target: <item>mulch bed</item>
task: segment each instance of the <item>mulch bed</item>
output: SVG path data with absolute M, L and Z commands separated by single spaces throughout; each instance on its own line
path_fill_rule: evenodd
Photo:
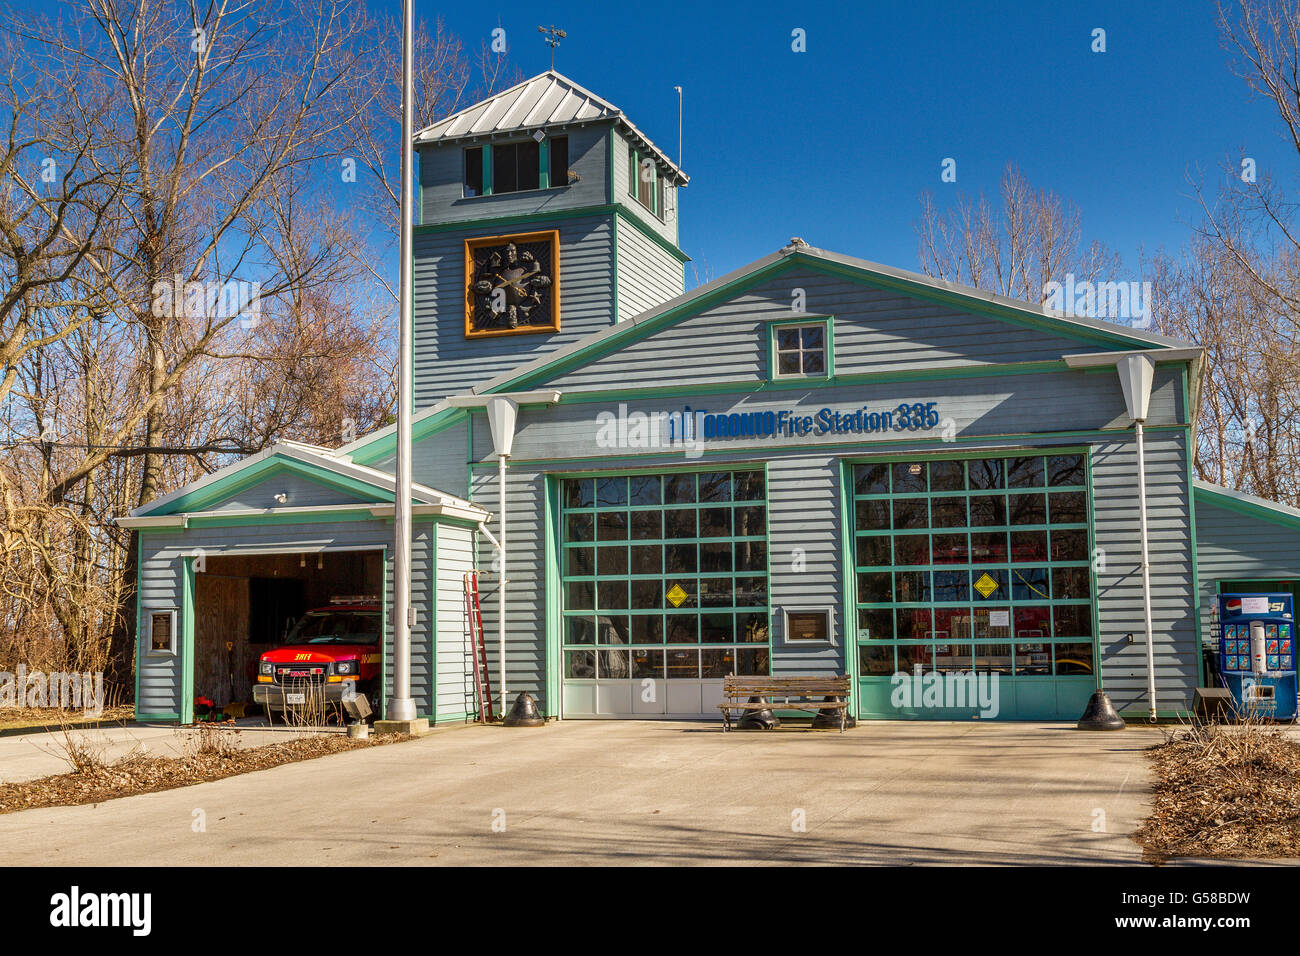
M 7 707 L 0 708 L 0 730 L 43 728 L 48 729 L 64 726 L 94 726 L 104 724 L 122 724 L 134 719 L 134 704 L 124 704 L 112 706 L 106 706 L 98 717 L 93 717 L 78 709 L 62 710 L 47 708 Z
M 217 732 L 200 734 L 190 753 L 182 757 L 160 757 L 138 752 L 107 765 L 83 749 L 68 758 L 81 764 L 79 771 L 0 785 L 0 813 L 45 807 L 94 804 L 116 798 L 183 787 L 350 750 L 362 749 L 410 739 L 407 735 L 387 735 L 358 740 L 337 734 L 302 737 L 254 748 L 237 748 L 226 735 L 239 732 L 223 729 Z
M 1230 858 L 1279 858 L 1300 856 L 1300 745 L 1277 728 L 1255 724 L 1233 725 L 1200 724 L 1179 731 L 1150 752 L 1155 774 L 1153 813 L 1134 836 L 1149 862 L 1161 862 L 1176 857 Z

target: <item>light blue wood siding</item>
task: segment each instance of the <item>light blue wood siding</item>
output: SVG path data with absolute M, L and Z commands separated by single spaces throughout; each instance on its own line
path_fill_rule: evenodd
M 792 309 L 797 289 L 803 291 L 807 315 L 835 315 L 835 367 L 838 374 L 880 373 L 926 368 L 943 369 L 1058 359 L 1069 353 L 1104 351 L 1104 346 L 984 316 L 804 268 L 795 268 L 610 354 L 551 380 L 557 387 L 586 389 L 615 388 L 631 383 L 676 386 L 691 383 L 749 382 L 767 380 L 767 322 L 801 318 Z M 700 361 L 682 361 L 689 354 Z
M 465 289 L 464 239 L 503 234 L 501 226 L 472 226 L 448 232 L 421 232 L 415 236 L 415 395 L 417 408 L 424 408 L 449 395 L 461 393 L 490 378 L 614 323 L 614 286 L 612 273 L 614 217 L 613 213 L 537 223 L 536 229 L 559 229 L 561 332 L 466 339 L 464 328 Z M 528 231 L 535 227 L 513 226 L 503 231 L 509 233 Z
M 629 193 L 629 151 L 632 147 L 622 133 L 616 130 L 614 134 L 613 153 L 613 168 L 614 202 L 624 205 L 628 210 L 657 234 L 674 244 L 678 244 L 679 224 L 678 206 L 679 202 L 678 187 L 666 182 L 664 187 L 665 211 L 662 217 L 651 212 Z
M 451 525 L 439 525 L 437 531 L 437 590 L 436 613 L 437 671 L 437 721 L 460 721 L 476 711 L 472 659 L 472 642 L 464 608 L 464 574 L 474 568 L 474 533 L 468 529 Z
M 1214 641 L 1210 622 L 1219 580 L 1300 579 L 1300 530 L 1281 521 L 1274 522 L 1223 506 L 1213 496 L 1197 491 L 1196 496 L 1196 521 L 1199 575 L 1199 603 L 1204 642 Z
M 853 613 L 852 609 L 843 609 L 839 459 L 826 455 L 776 457 L 768 467 L 769 564 L 771 579 L 773 674 L 839 674 L 845 672 L 845 616 Z M 829 607 L 832 611 L 833 641 L 830 645 L 790 644 L 784 632 L 784 609 Z
M 621 321 L 656 307 L 684 293 L 684 275 L 682 263 L 623 217 L 618 217 L 617 224 L 618 321 Z
M 603 123 L 566 130 L 553 130 L 551 135 L 567 135 L 569 139 L 569 167 L 581 177 L 579 182 L 546 189 L 467 198 L 463 197 L 463 150 L 470 146 L 490 146 L 485 140 L 469 143 L 420 148 L 420 175 L 422 206 L 421 224 L 426 225 L 553 212 L 608 204 L 607 134 L 611 124 Z M 524 136 L 500 137 L 497 142 L 520 141 Z
M 1091 462 L 1094 497 L 1095 545 L 1104 564 L 1097 574 L 1103 685 L 1118 709 L 1139 714 L 1149 708 L 1137 484 L 1136 442 L 1132 430 L 1092 445 Z M 1146 437 L 1146 467 L 1157 706 L 1161 712 L 1187 708 L 1198 680 L 1200 652 L 1196 616 L 1195 571 L 1192 563 L 1190 503 L 1187 486 L 1186 438 L 1184 430 L 1148 431 Z M 1132 633 L 1137 640 L 1129 644 L 1126 634 Z
M 223 501 L 203 510 L 214 513 L 237 510 L 264 509 L 282 507 L 317 507 L 343 504 L 364 503 L 374 503 L 375 496 L 364 498 L 330 485 L 318 482 L 286 469 L 237 492 Z M 288 496 L 283 503 L 277 501 L 275 495 L 284 493 Z
M 535 469 L 511 467 L 507 473 L 507 606 L 506 610 L 507 668 L 507 707 L 523 690 L 533 695 L 544 712 L 553 713 L 545 694 L 545 541 L 543 518 L 544 475 Z M 478 541 L 481 595 L 488 656 L 494 695 L 500 695 L 499 676 L 498 599 L 501 575 L 491 572 L 493 557 L 491 545 L 485 539 Z M 498 479 L 495 467 L 475 470 L 472 499 L 482 507 L 497 511 Z M 498 527 L 495 515 L 491 527 L 495 535 Z

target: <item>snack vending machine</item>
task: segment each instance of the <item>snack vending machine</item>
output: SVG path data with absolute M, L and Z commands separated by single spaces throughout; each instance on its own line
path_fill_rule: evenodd
M 1242 715 L 1291 720 L 1297 715 L 1296 638 L 1291 594 L 1241 594 L 1219 594 L 1220 666 L 1221 679 L 1234 698 Z

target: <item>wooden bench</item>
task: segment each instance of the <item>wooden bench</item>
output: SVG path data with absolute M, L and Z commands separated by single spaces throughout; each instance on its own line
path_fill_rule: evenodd
M 718 705 L 724 720 L 724 732 L 731 730 L 733 710 L 743 714 L 748 711 L 771 709 L 794 709 L 815 712 L 823 710 L 838 710 L 841 733 L 845 728 L 850 680 L 848 674 L 837 676 L 801 676 L 783 677 L 761 676 L 738 676 L 733 674 L 725 677 L 723 689 L 724 702 Z M 752 696 L 760 700 L 749 701 Z

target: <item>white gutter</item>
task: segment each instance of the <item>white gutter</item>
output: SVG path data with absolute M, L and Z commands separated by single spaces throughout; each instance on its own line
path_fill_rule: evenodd
M 186 528 L 188 524 L 188 515 L 179 515 L 120 517 L 113 519 L 114 523 L 123 528 L 131 530 L 158 528 Z
M 552 405 L 559 401 L 561 394 L 558 390 L 538 390 L 524 392 L 453 396 L 447 399 L 449 406 L 464 408 L 481 408 L 486 411 L 492 436 L 494 451 L 498 459 L 498 539 L 493 541 L 499 555 L 500 576 L 498 590 L 499 681 L 501 698 L 501 714 L 505 716 L 507 709 L 506 663 L 507 651 L 506 631 L 507 551 L 507 497 L 506 482 L 507 462 L 512 450 L 519 405 Z

